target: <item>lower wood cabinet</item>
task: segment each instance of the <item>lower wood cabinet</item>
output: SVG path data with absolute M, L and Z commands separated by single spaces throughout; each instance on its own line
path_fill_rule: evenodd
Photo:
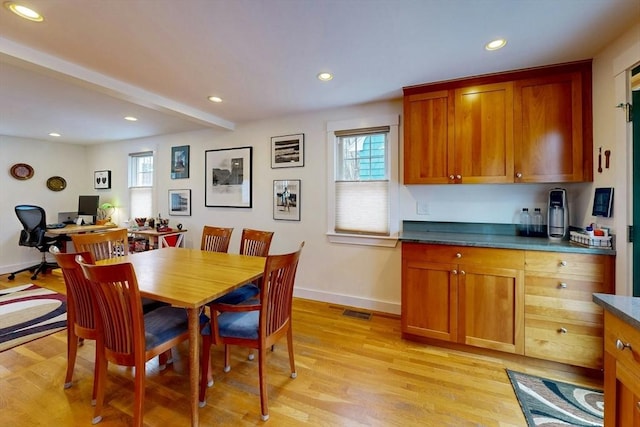
M 522 354 L 524 349 L 523 321 L 524 307 L 523 273 L 524 255 L 521 250 L 491 249 L 457 246 L 403 243 L 402 294 L 402 331 L 406 334 L 432 338 L 514 353 Z
M 617 427 L 640 427 L 640 331 L 634 328 L 614 315 L 607 311 L 605 315 L 605 386 L 604 393 L 605 399 L 604 422 L 606 426 Z
M 579 366 L 601 369 L 603 365 L 603 313 L 601 308 L 592 302 L 592 292 L 612 293 L 614 288 L 614 256 L 444 245 L 402 242 L 402 332 L 405 337 L 424 337 L 529 356 Z

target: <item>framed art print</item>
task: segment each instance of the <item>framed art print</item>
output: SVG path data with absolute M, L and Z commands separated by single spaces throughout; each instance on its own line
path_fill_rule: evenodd
M 94 189 L 111 189 L 111 170 L 104 170 L 102 171 L 94 171 Z
M 191 189 L 180 189 L 178 190 L 169 190 L 169 215 L 180 216 L 191 216 Z
M 190 146 L 186 145 L 187 146 L 179 146 L 171 148 L 171 178 L 176 179 L 189 178 L 189 156 Z
M 274 137 L 271 138 L 271 167 L 274 168 L 300 167 L 304 166 L 304 134 L 293 134 L 295 135 L 290 135 Z
M 229 207 L 252 208 L 252 147 L 222 149 L 210 150 L 205 151 L 205 207 Z
M 281 220 L 300 221 L 300 200 L 301 180 L 274 180 L 273 193 L 273 218 L 276 220 Z

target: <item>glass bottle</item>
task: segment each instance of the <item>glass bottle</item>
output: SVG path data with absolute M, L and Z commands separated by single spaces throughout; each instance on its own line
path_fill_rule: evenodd
M 532 217 L 533 232 L 536 234 L 542 234 L 543 230 L 543 216 L 540 208 L 534 208 L 534 213 Z
M 521 213 L 520 216 L 520 235 L 523 236 L 529 236 L 531 232 L 531 216 L 529 212 L 528 208 L 523 208 Z

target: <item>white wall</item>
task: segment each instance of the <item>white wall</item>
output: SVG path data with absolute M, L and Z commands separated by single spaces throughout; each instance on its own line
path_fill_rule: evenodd
M 30 181 L 16 181 L 7 174 L 1 178 L 0 272 L 7 272 L 28 261 L 37 260 L 37 254 L 17 246 L 19 224 L 13 212 L 13 205 L 20 203 L 36 203 L 51 212 L 75 210 L 78 194 L 100 194 L 102 203 L 108 201 L 120 206 L 117 219 L 121 223 L 128 218 L 127 154 L 152 149 L 156 154 L 158 212 L 167 217 L 168 189 L 192 189 L 192 217 L 170 217 L 171 225 L 181 223 L 188 229 L 186 245 L 198 248 L 202 226 L 206 224 L 236 227 L 229 251 L 237 251 L 241 229 L 247 227 L 275 231 L 272 254 L 295 250 L 301 240 L 306 242 L 301 260 L 296 292 L 298 296 L 399 314 L 401 268 L 400 245 L 393 249 L 332 244 L 326 240 L 326 122 L 402 113 L 401 100 L 356 106 L 239 125 L 235 131 L 202 131 L 86 147 L 0 137 L 1 162 L 7 171 L 16 162 L 30 163 L 36 170 L 36 176 Z M 522 207 L 545 207 L 546 195 L 552 184 L 472 185 L 401 186 L 399 195 L 400 219 L 447 221 L 515 223 Z M 619 188 L 619 181 L 626 178 L 624 142 L 617 138 L 612 146 L 616 110 L 610 107 L 615 104 L 614 70 L 622 57 L 640 59 L 637 26 L 594 60 L 594 147 L 611 146 L 614 157 L 612 168 L 601 175 L 596 174 L 594 183 L 562 185 L 569 193 L 572 225 L 583 225 L 594 220 L 590 215 L 593 188 L 615 182 L 618 204 L 627 188 Z M 204 206 L 204 154 L 207 149 L 253 146 L 253 209 L 209 208 Z M 301 222 L 274 221 L 272 211 L 272 187 L 274 179 L 301 179 Z M 305 133 L 305 166 L 301 168 L 270 169 L 270 137 L 296 133 Z M 170 180 L 170 160 L 171 146 L 190 145 L 190 179 Z M 93 170 L 112 170 L 112 189 L 96 191 L 92 187 Z M 46 189 L 46 178 L 55 175 L 63 176 L 69 184 L 66 190 L 56 194 Z M 625 231 L 626 221 L 617 215 L 609 224 L 617 234 Z M 628 278 L 625 267 L 617 271 L 618 288 L 623 290 Z M 416 215 L 417 201 L 428 203 L 429 215 Z

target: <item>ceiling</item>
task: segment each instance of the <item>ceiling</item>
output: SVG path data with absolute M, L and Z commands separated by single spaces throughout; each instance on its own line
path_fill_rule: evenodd
M 238 124 L 317 110 L 400 98 L 403 86 L 590 58 L 640 19 L 640 0 L 267 0 L 25 0 L 21 3 L 45 15 L 42 23 L 27 22 L 0 6 L 0 135 L 83 144 L 93 144 L 210 128 L 232 131 Z M 500 36 L 509 39 L 506 48 L 492 52 L 484 50 L 485 43 Z M 315 76 L 322 71 L 334 72 L 334 80 L 321 83 Z M 216 105 L 206 99 L 213 94 L 224 100 Z M 140 118 L 136 123 L 122 120 L 127 114 Z M 57 138 L 47 136 L 51 131 L 62 134 Z

